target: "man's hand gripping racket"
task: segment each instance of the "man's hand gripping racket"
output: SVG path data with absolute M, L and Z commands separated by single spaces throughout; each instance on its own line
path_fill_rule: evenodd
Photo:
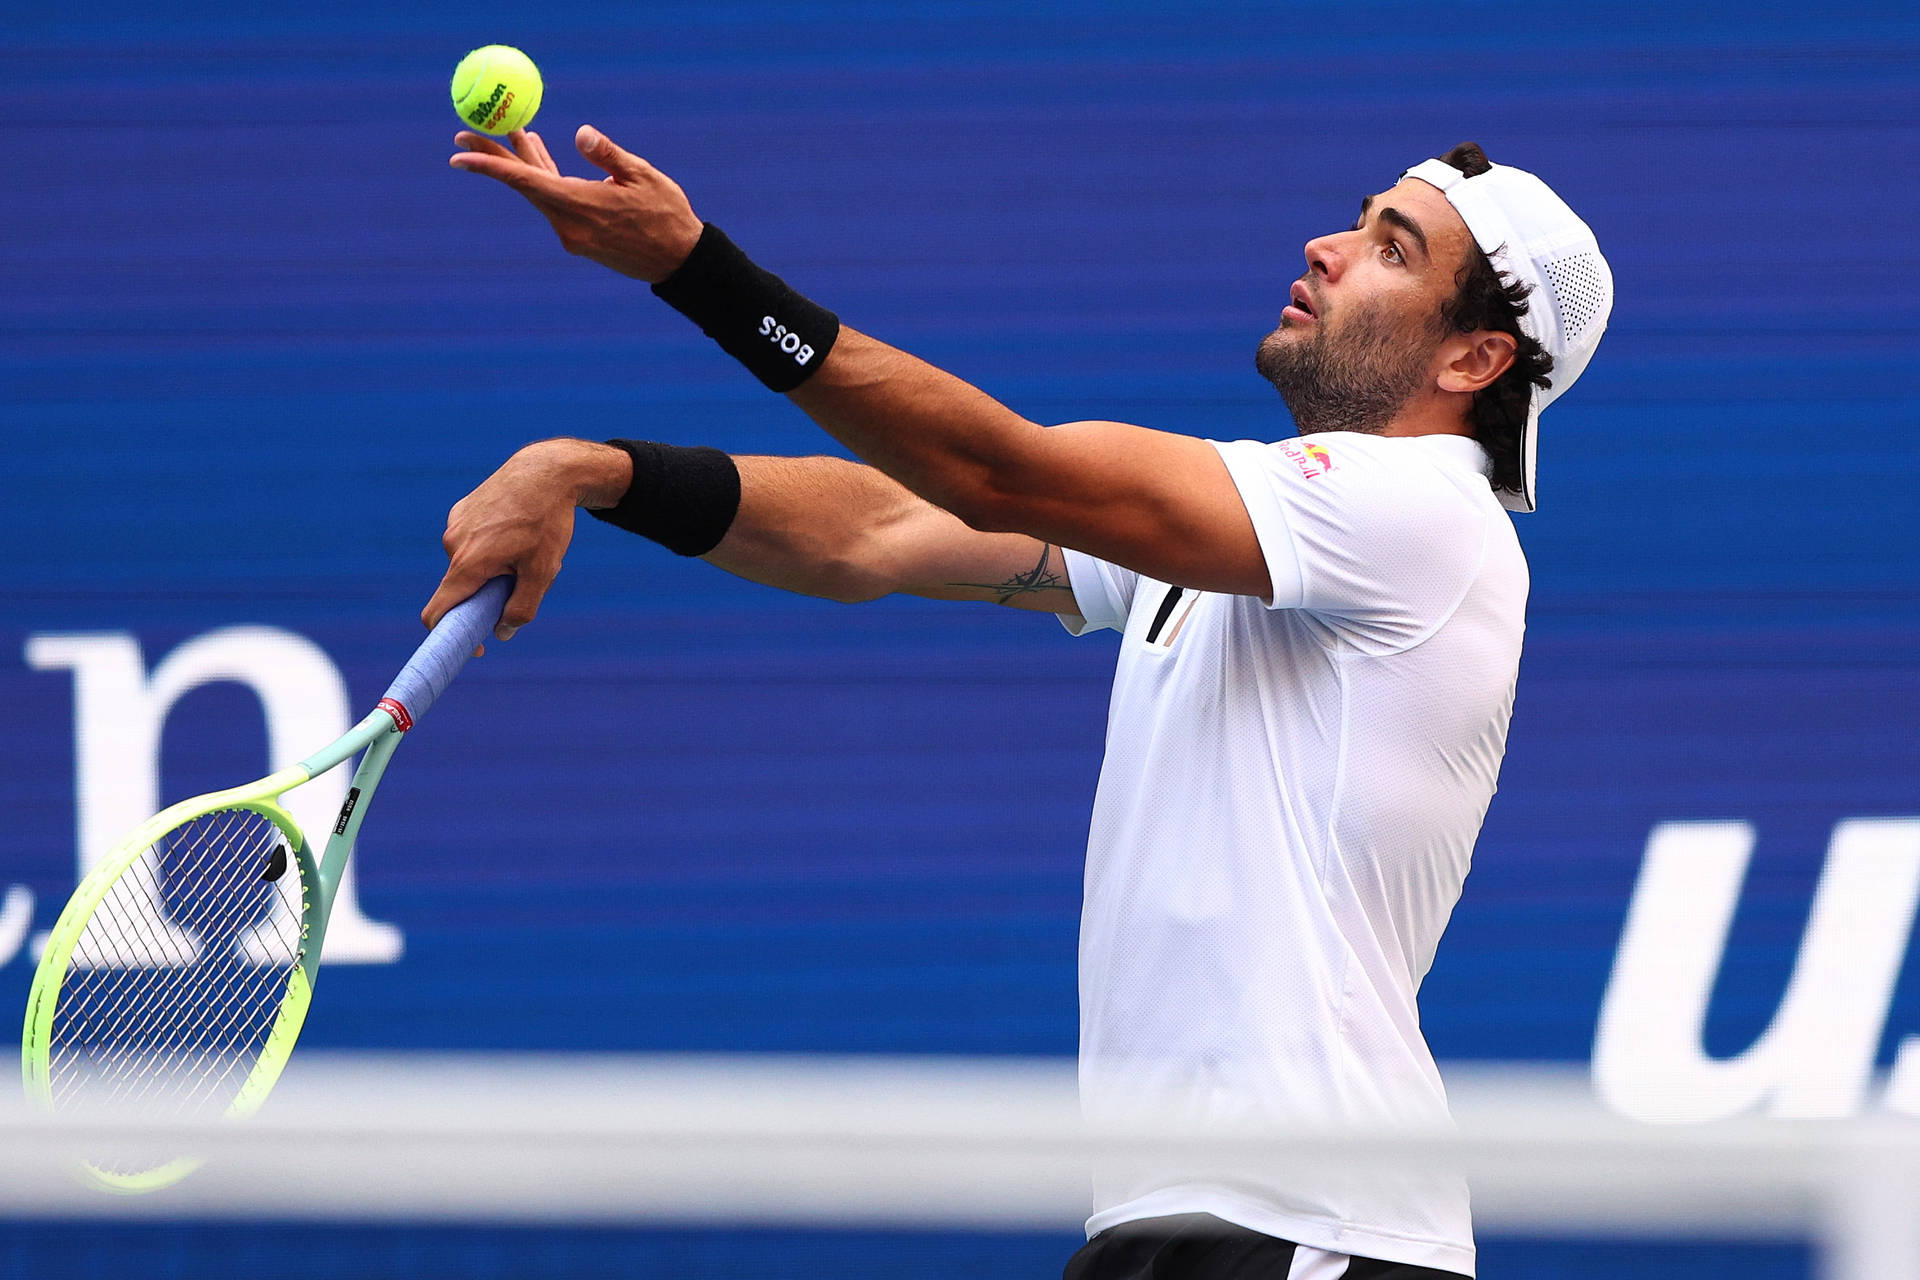
M 500 619 L 514 580 L 499 576 L 446 613 L 402 670 L 375 709 L 343 736 L 299 762 L 252 783 L 184 800 L 160 812 L 122 839 L 81 883 L 56 922 L 32 983 L 23 1033 L 23 1071 L 28 1096 L 60 1115 L 103 1115 L 130 1123 L 241 1117 L 256 1111 L 283 1071 L 306 1016 L 332 904 L 377 785 L 402 737 L 428 710 Z M 363 752 L 345 800 L 319 860 L 279 797 Z M 102 1152 L 85 1163 L 85 1173 L 108 1189 L 142 1193 L 172 1184 L 200 1163 L 177 1149 Z

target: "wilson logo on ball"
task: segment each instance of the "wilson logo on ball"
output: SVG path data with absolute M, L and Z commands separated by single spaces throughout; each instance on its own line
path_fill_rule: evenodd
M 504 118 L 513 101 L 513 96 L 505 83 L 497 83 L 489 97 L 470 111 L 466 118 L 478 127 L 484 128 L 491 124 L 496 124 Z

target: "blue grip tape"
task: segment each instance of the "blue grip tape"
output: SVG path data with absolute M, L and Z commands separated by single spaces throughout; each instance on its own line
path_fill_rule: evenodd
M 509 574 L 490 580 L 475 594 L 446 612 L 392 683 L 383 700 L 398 704 L 401 713 L 395 719 L 403 731 L 423 716 L 454 679 L 478 645 L 491 637 L 513 588 L 514 578 Z

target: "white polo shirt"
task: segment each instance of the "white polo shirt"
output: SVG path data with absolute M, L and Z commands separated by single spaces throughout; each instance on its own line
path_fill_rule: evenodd
M 1217 443 L 1257 533 L 1271 576 L 1273 601 L 1180 590 L 1072 550 L 1065 557 L 1081 619 L 1063 619 L 1075 634 L 1106 627 L 1124 632 L 1087 855 L 1080 958 L 1082 1100 L 1090 1118 L 1124 1115 L 1144 1105 L 1211 1123 L 1251 1117 L 1309 1125 L 1447 1124 L 1445 1091 L 1420 1029 L 1415 997 L 1460 891 L 1503 756 L 1523 633 L 1528 571 L 1513 528 L 1486 481 L 1487 455 L 1467 437 L 1327 433 L 1276 442 Z M 1102 1170 L 1088 1235 L 1132 1219 L 1198 1211 L 1314 1248 L 1471 1274 L 1475 1261 L 1465 1184 L 1448 1175 L 1409 1170 L 1378 1177 L 1210 1178 L 1207 1170 L 1159 1166 Z

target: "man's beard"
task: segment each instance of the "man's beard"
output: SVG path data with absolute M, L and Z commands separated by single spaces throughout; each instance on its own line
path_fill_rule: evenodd
M 1318 321 L 1312 335 L 1302 338 L 1277 329 L 1262 341 L 1256 353 L 1256 369 L 1278 389 L 1302 435 L 1334 431 L 1380 433 L 1425 383 L 1434 335 L 1422 329 L 1411 331 L 1374 312 L 1353 315 L 1336 341 Z

